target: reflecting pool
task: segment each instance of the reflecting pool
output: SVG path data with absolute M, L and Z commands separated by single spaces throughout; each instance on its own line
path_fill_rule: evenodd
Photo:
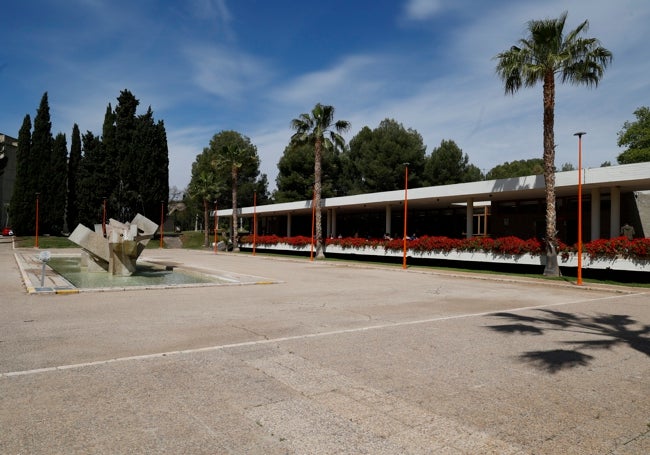
M 169 269 L 159 265 L 138 262 L 135 273 L 130 276 L 116 276 L 106 272 L 89 272 L 80 267 L 80 257 L 55 256 L 51 258 L 47 264 L 56 272 L 77 288 L 81 289 L 135 287 L 142 286 L 162 286 L 206 284 L 222 282 L 217 277 L 203 274 Z

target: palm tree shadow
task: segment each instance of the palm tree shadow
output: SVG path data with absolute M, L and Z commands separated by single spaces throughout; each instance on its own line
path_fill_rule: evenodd
M 594 357 L 590 355 L 582 353 L 578 351 L 558 349 L 557 350 L 539 351 L 530 351 L 521 355 L 521 359 L 533 365 L 538 369 L 545 370 L 550 373 L 555 373 L 563 369 L 581 366 L 587 366 Z
M 644 325 L 626 315 L 602 314 L 595 316 L 590 316 L 545 309 L 538 311 L 539 315 L 527 316 L 514 313 L 497 313 L 493 315 L 510 323 L 490 326 L 488 328 L 499 333 L 541 336 L 551 331 L 561 331 L 581 334 L 585 334 L 585 339 L 577 341 L 567 341 L 563 343 L 574 345 L 572 349 L 559 349 L 524 352 L 519 356 L 521 360 L 549 373 L 553 374 L 564 369 L 588 365 L 595 357 L 583 351 L 602 349 L 609 349 L 618 345 L 625 345 L 650 357 L 650 325 Z

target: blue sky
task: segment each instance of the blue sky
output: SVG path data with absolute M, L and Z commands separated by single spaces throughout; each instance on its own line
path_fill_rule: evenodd
M 0 35 L 0 132 L 15 137 L 26 113 L 33 119 L 43 92 L 48 92 L 54 133 L 63 132 L 69 139 L 73 124 L 99 135 L 106 105 L 115 103 L 120 91 L 128 88 L 140 101 L 140 114 L 151 105 L 155 118 L 165 121 L 170 155 L 170 185 L 183 190 L 190 181 L 191 164 L 216 132 L 233 129 L 251 138 L 261 158 L 261 171 L 268 175 L 271 189 L 275 187 L 277 164 L 291 135 L 290 121 L 319 102 L 336 106 L 336 118 L 352 122 L 348 141 L 364 126 L 375 128 L 383 118 L 391 118 L 422 134 L 428 153 L 444 139 L 453 139 L 474 164 L 485 171 L 506 161 L 542 157 L 542 94 L 540 85 L 507 97 L 495 72 L 494 56 L 523 38 L 528 20 L 557 17 L 568 10 L 567 28 L 572 29 L 586 18 L 591 25 L 585 36 L 597 37 L 615 56 L 598 89 L 559 85 L 556 100 L 556 162 L 577 164 L 577 131 L 587 131 L 583 139 L 583 166 L 596 167 L 608 160 L 615 164 L 618 153 L 617 134 L 626 120 L 634 120 L 634 109 L 650 104 L 650 2 L 643 0 L 488 0 L 331 0 L 327 1 L 171 0 L 24 0 L 3 5 Z

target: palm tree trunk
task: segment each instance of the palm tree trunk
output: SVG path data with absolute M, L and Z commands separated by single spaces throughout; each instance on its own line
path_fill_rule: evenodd
M 233 251 L 239 251 L 238 244 L 238 224 L 237 201 L 237 166 L 233 165 L 231 173 L 232 179 L 232 204 L 233 230 L 232 237 L 233 247 Z
M 321 153 L 322 143 L 320 138 L 318 138 L 315 143 L 315 154 L 314 177 L 314 202 L 315 212 L 316 244 L 316 259 L 324 259 L 325 257 L 323 249 L 321 217 Z
M 545 238 L 546 252 L 546 263 L 544 275 L 549 276 L 560 276 L 560 272 L 558 264 L 557 255 L 556 199 L 555 196 L 555 154 L 554 131 L 555 83 L 555 77 L 553 71 L 548 71 L 544 78 L 543 91 L 543 103 L 544 107 L 543 118 L 543 152 L 544 176 L 546 199 L 546 234 Z

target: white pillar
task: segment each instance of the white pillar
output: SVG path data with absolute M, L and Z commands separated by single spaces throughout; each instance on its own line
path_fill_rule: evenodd
M 470 239 L 473 235 L 473 200 L 474 199 L 470 198 L 467 200 L 466 221 L 466 237 Z
M 390 236 L 392 236 L 392 220 L 391 209 L 390 205 L 386 205 L 385 210 L 385 230 L 384 232 Z
M 610 206 L 610 238 L 614 238 L 620 236 L 620 188 L 616 187 L 611 187 L 610 197 L 611 201 Z
M 601 214 L 600 210 L 601 202 L 600 191 L 599 187 L 591 190 L 591 240 L 596 240 L 600 238 L 600 228 Z
M 331 236 L 336 238 L 337 234 L 337 213 L 335 208 L 331 209 Z
M 291 229 L 292 215 L 293 214 L 289 213 L 287 215 L 287 237 L 291 237 Z

